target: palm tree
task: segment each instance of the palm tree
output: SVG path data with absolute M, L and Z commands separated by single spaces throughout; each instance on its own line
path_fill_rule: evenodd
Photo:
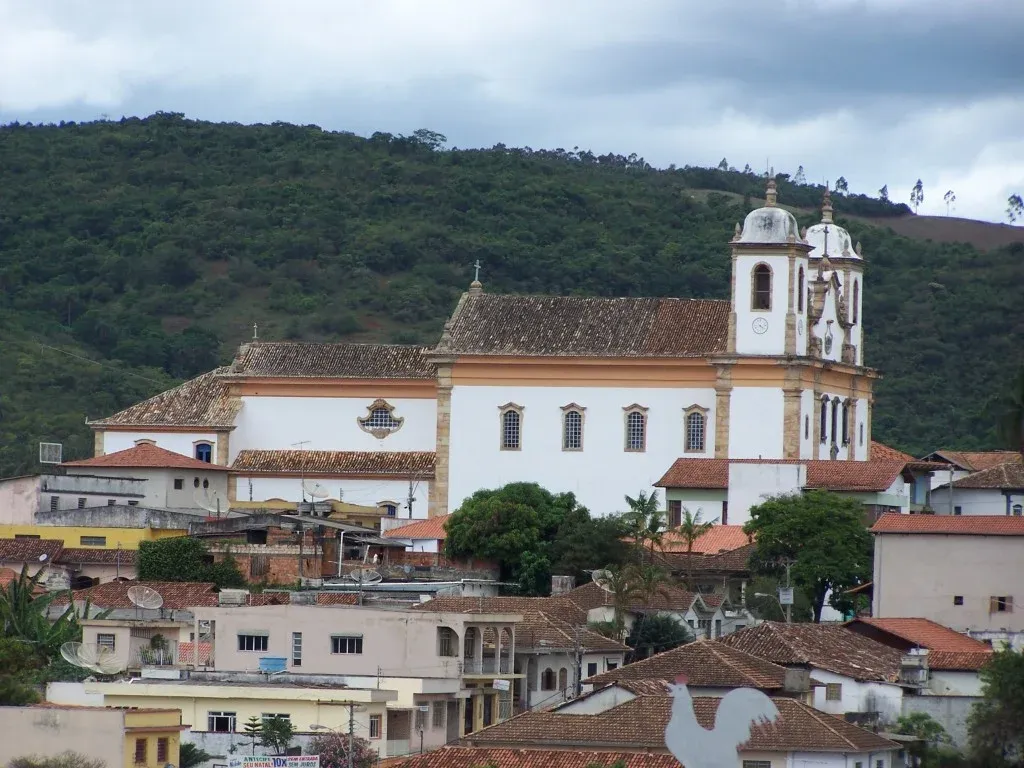
M 619 568 L 610 566 L 604 569 L 605 575 L 602 586 L 611 596 L 613 611 L 612 631 L 615 639 L 621 641 L 625 636 L 625 614 L 628 610 L 639 593 L 633 570 L 630 566 Z
M 696 513 L 692 513 L 689 509 L 684 507 L 682 511 L 681 522 L 675 533 L 686 543 L 686 556 L 687 587 L 693 591 L 692 558 L 694 543 L 704 535 L 718 522 L 718 518 L 708 521 L 702 521 L 702 512 L 699 508 Z
M 625 515 L 626 523 L 635 543 L 639 549 L 639 561 L 643 563 L 645 549 L 662 548 L 664 536 L 667 530 L 666 513 L 660 509 L 657 490 L 648 496 L 645 491 L 641 491 L 636 498 L 624 496 L 630 510 Z

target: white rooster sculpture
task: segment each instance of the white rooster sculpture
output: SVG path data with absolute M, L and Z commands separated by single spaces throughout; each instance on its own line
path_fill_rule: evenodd
M 695 714 L 693 700 L 686 685 L 687 677 L 679 676 L 668 688 L 673 700 L 670 719 L 665 731 L 665 744 L 672 754 L 686 768 L 736 768 L 738 764 L 738 747 L 750 739 L 751 726 L 760 723 L 772 723 L 780 713 L 772 700 L 761 691 L 745 688 L 731 690 L 719 702 L 713 730 L 705 729 L 698 721 Z

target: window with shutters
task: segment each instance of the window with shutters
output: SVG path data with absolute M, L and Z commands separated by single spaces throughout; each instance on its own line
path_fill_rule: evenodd
M 194 455 L 197 460 L 206 463 L 212 463 L 213 447 L 211 443 L 207 442 L 198 442 L 194 444 Z
M 589 662 L 587 665 L 587 678 L 592 677 L 598 675 L 598 664 L 595 662 Z
M 556 684 L 556 672 L 550 668 L 546 668 L 541 674 L 541 691 L 551 691 L 555 690 Z
M 990 599 L 990 613 L 1008 613 L 1013 611 L 1013 600 L 1012 596 L 992 596 Z
M 583 449 L 584 408 L 573 403 L 563 407 L 562 425 L 563 451 L 579 451 Z
M 523 407 L 512 403 L 499 407 L 501 432 L 500 449 L 507 451 L 516 451 L 521 450 L 522 440 Z
M 419 731 L 423 731 L 427 730 L 427 725 L 429 713 L 429 705 L 422 705 L 415 711 L 415 717 L 414 730 Z
M 138 765 L 145 765 L 147 762 L 147 745 L 148 739 L 144 738 L 135 738 L 134 759 L 134 763 Z
M 156 759 L 158 763 L 164 764 L 168 761 L 169 745 L 169 739 L 166 737 L 158 737 L 157 742 Z
M 646 448 L 646 437 L 647 415 L 648 409 L 637 404 L 625 408 L 625 442 L 624 449 L 628 452 L 644 452 Z
M 961 595 L 955 595 L 953 598 L 953 604 L 956 606 L 962 606 L 964 603 L 964 597 Z
M 837 443 L 839 439 L 838 426 L 840 401 L 838 397 L 833 397 L 831 404 L 831 441 L 833 444 Z
M 98 633 L 96 636 L 96 645 L 100 648 L 105 648 L 114 651 L 116 643 L 116 637 L 114 634 L 106 633 Z
M 53 495 L 50 498 L 50 511 L 57 511 L 59 507 L 59 496 Z
M 89 546 L 98 547 L 106 547 L 106 536 L 80 536 L 80 546 L 85 547 Z
M 669 500 L 667 503 L 667 524 L 670 529 L 678 528 L 682 522 L 682 504 L 681 500 Z
M 849 443 L 849 425 L 850 403 L 848 399 L 843 401 L 842 406 L 842 424 L 841 433 L 842 445 L 847 446 Z
M 87 499 L 84 497 L 79 497 L 77 500 L 77 508 L 81 509 L 86 507 Z
M 442 626 L 437 628 L 438 656 L 445 657 L 455 657 L 456 653 L 457 637 L 454 631 L 448 627 Z

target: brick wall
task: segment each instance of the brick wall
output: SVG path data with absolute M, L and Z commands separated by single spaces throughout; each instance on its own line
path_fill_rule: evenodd
M 299 546 L 291 544 L 266 545 L 237 545 L 230 547 L 231 554 L 236 561 L 243 576 L 251 583 L 293 584 L 299 579 Z M 321 561 L 322 553 L 310 544 L 303 547 L 302 562 L 302 575 L 308 578 L 319 578 L 321 574 Z M 213 550 L 215 560 L 219 562 L 225 557 L 228 547 Z

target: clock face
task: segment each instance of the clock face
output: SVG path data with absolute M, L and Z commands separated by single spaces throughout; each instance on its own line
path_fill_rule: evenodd
M 753 320 L 752 327 L 753 331 L 758 334 L 764 334 L 768 329 L 768 321 L 764 318 L 760 317 Z

